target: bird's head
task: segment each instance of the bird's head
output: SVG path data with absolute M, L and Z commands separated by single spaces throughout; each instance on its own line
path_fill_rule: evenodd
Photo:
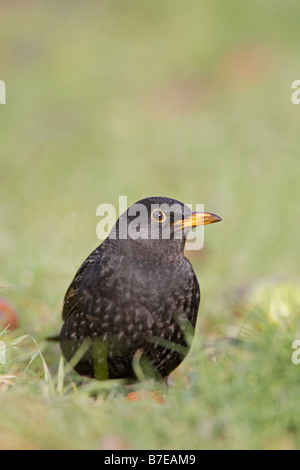
M 169 249 L 183 252 L 187 234 L 192 227 L 202 226 L 223 220 L 218 216 L 208 212 L 194 212 L 186 205 L 176 200 L 165 197 L 150 197 L 141 200 L 129 207 L 128 210 L 121 215 L 110 235 L 109 238 L 123 241 L 122 245 L 124 250 L 130 250 L 130 247 L 147 252 L 148 248 L 154 249 L 159 246 L 164 246 L 164 251 L 168 253 Z

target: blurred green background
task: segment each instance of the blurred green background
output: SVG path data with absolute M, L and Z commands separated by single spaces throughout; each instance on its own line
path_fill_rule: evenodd
M 269 447 L 298 448 L 300 439 L 298 428 L 293 419 L 300 411 L 296 393 L 300 371 L 290 360 L 292 339 L 299 337 L 300 300 L 298 295 L 300 207 L 299 198 L 299 137 L 300 107 L 291 103 L 291 83 L 299 78 L 299 2 L 291 0 L 213 1 L 145 0 L 59 1 L 28 1 L 0 1 L 0 79 L 5 81 L 7 89 L 6 105 L 0 105 L 0 284 L 0 295 L 16 305 L 20 316 L 20 328 L 16 334 L 33 336 L 41 345 L 45 336 L 59 330 L 63 296 L 79 265 L 98 244 L 96 208 L 102 203 L 118 204 L 119 195 L 127 195 L 129 205 L 146 196 L 169 196 L 189 204 L 204 203 L 205 209 L 221 215 L 223 222 L 206 230 L 204 249 L 199 253 L 188 252 L 199 279 L 202 295 L 197 331 L 200 337 L 217 338 L 236 334 L 252 310 L 243 304 L 248 285 L 271 286 L 268 295 L 278 299 L 278 283 L 287 286 L 288 293 L 275 309 L 285 309 L 290 322 L 289 327 L 270 332 L 265 326 L 264 346 L 251 355 L 225 352 L 216 366 L 204 364 L 188 385 L 183 378 L 188 370 L 194 372 L 203 360 L 200 346 L 181 367 L 166 410 L 147 403 L 152 415 L 138 403 L 133 425 L 131 410 L 121 397 L 92 401 L 85 392 L 46 396 L 44 378 L 38 358 L 25 370 L 34 346 L 27 338 L 2 374 L 17 376 L 13 384 L 0 391 L 0 443 L 2 447 L 47 448 L 69 447 L 78 448 L 150 448 Z M 276 352 L 285 355 L 261 375 L 276 387 L 276 395 L 266 396 L 267 384 L 253 381 L 252 373 L 269 344 L 282 329 L 284 347 Z M 59 351 L 45 345 L 45 360 L 55 373 Z M 270 302 L 259 296 L 254 305 L 260 305 L 260 317 L 271 318 Z M 255 403 L 247 408 L 249 388 L 256 382 Z M 34 406 L 42 412 L 31 427 L 27 422 Z M 180 414 L 175 411 L 185 396 L 188 404 Z M 238 296 L 240 308 L 233 304 Z M 221 396 L 210 393 L 216 388 Z M 133 430 L 127 434 L 129 421 Z

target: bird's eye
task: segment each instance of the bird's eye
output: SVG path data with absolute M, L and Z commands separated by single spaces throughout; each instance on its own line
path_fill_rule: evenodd
M 158 209 L 156 209 L 152 211 L 151 216 L 154 221 L 160 223 L 164 222 L 166 220 L 166 216 L 164 212 Z

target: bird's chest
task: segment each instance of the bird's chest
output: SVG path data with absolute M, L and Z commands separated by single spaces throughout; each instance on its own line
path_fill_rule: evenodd
M 193 271 L 184 263 L 180 264 L 162 263 L 138 263 L 121 262 L 113 265 L 107 271 L 105 285 L 101 285 L 101 294 L 104 310 L 108 312 L 105 321 L 111 323 L 113 329 L 127 331 L 133 329 L 140 332 L 145 331 L 158 331 L 164 328 L 169 328 L 177 321 L 188 316 L 191 309 L 191 302 L 193 294 Z
M 158 304 L 168 297 L 177 297 L 184 294 L 189 290 L 194 272 L 183 263 L 134 263 L 125 262 L 112 265 L 106 276 L 105 285 L 102 285 L 103 294 L 113 295 L 114 299 L 118 298 L 120 302 L 128 300 L 133 303 L 143 302 L 145 301 L 150 305 L 154 306 Z

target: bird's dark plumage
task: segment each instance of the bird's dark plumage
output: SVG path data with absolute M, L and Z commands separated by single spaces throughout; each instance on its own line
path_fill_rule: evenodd
M 145 376 L 167 377 L 181 362 L 189 350 L 188 336 L 195 326 L 200 298 L 198 281 L 191 265 L 184 255 L 184 246 L 187 232 L 191 226 L 215 222 L 222 219 L 207 213 L 193 213 L 181 203 L 172 199 L 154 197 L 139 201 L 120 217 L 111 234 L 87 259 L 80 268 L 66 294 L 64 302 L 63 315 L 64 322 L 60 337 L 61 348 L 68 361 L 81 350 L 81 356 L 74 368 L 79 374 L 100 379 L 114 378 L 137 379 L 133 363 L 136 358 Z M 136 212 L 142 205 L 145 209 L 142 218 L 141 212 Z M 164 228 L 169 228 L 169 232 L 164 233 Z

